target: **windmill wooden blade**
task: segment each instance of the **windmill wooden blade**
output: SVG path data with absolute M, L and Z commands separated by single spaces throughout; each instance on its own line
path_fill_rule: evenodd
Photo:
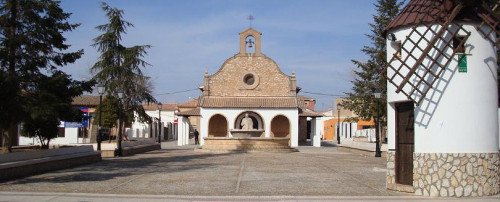
M 438 2 L 429 3 L 428 7 L 418 12 L 426 12 L 425 14 L 421 14 L 420 17 L 430 19 L 435 22 L 442 22 L 437 26 L 430 24 L 413 27 L 405 39 L 400 46 L 400 52 L 392 56 L 387 66 L 387 80 L 397 88 L 396 93 L 402 93 L 409 99 L 418 105 L 425 97 L 436 81 L 439 80 L 446 68 L 453 59 L 455 54 L 464 44 L 470 35 L 470 32 L 466 31 L 462 25 L 452 22 L 463 7 L 460 3 L 456 5 L 448 16 L 442 16 L 436 15 L 431 11 L 439 9 L 435 8 L 442 5 Z
M 485 12 L 481 12 L 477 11 L 479 16 L 482 20 L 482 21 L 476 28 L 481 34 L 493 44 L 495 44 L 497 48 L 499 48 L 499 44 L 500 42 L 498 37 L 500 34 L 500 25 L 499 21 L 500 17 L 498 13 L 498 6 L 500 6 L 500 0 L 499 0 L 493 8 L 487 8 L 484 4 L 482 7 L 478 7 L 478 9 L 483 9 L 484 11 Z M 493 39 L 489 37 L 493 32 L 497 35 L 496 39 Z M 488 25 L 489 29 L 482 29 L 484 25 Z

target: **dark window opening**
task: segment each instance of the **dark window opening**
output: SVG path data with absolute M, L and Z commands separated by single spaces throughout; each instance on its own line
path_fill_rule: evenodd
M 78 128 L 78 138 L 88 138 L 88 136 L 86 128 Z
M 395 44 L 394 44 L 396 52 L 395 55 L 397 58 L 401 59 L 402 55 L 402 46 L 401 42 L 397 41 L 399 42 L 395 42 Z
M 57 137 L 65 137 L 65 128 L 63 127 L 58 127 L 58 130 Z
M 456 53 L 465 53 L 465 36 L 455 36 L 453 39 L 453 49 L 454 49 Z M 462 40 L 463 42 L 461 45 Z

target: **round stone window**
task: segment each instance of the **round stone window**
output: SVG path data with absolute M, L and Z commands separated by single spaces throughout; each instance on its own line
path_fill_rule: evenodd
M 259 82 L 259 78 L 255 73 L 251 72 L 250 73 L 246 73 L 243 77 L 244 88 L 249 89 L 254 89 L 258 86 Z
M 253 85 L 255 83 L 255 79 L 254 75 L 249 73 L 250 74 L 247 74 L 244 76 L 244 80 L 245 84 L 249 85 Z

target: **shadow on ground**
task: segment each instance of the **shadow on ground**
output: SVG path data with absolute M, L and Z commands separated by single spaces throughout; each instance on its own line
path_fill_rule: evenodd
M 233 155 L 233 153 L 217 154 L 198 153 L 174 156 L 167 156 L 169 151 L 162 150 L 160 151 L 154 151 L 143 154 L 126 157 L 107 159 L 103 159 L 103 161 L 92 164 L 82 166 L 38 175 L 31 176 L 15 180 L 4 182 L 4 184 L 25 184 L 44 183 L 48 182 L 53 183 L 80 182 L 97 181 L 104 181 L 121 177 L 127 177 L 137 175 L 142 175 L 148 173 L 169 172 L 167 173 L 183 172 L 200 169 L 208 169 L 214 166 L 214 163 L 197 163 L 196 161 L 208 158 L 214 158 L 224 156 Z M 168 167 L 161 164 L 169 163 Z M 178 167 L 174 165 L 179 164 Z

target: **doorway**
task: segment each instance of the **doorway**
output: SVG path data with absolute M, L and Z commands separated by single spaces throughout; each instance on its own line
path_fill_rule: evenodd
M 405 102 L 401 103 L 395 103 L 396 111 L 396 150 L 395 155 L 396 183 L 400 184 L 409 185 L 413 185 L 413 164 L 414 142 L 414 107 L 413 102 Z

